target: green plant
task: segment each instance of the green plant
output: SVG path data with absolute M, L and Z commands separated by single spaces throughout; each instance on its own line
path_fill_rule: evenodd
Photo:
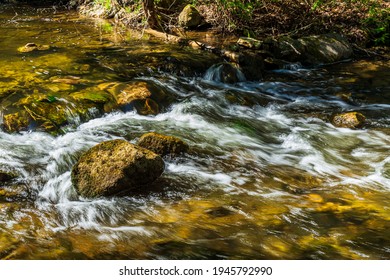
M 390 46 L 390 11 L 387 9 L 383 9 L 373 4 L 370 8 L 368 15 L 364 22 L 370 37 L 370 41 L 375 45 L 385 45 Z
M 111 0 L 94 0 L 95 3 L 103 6 L 106 10 L 110 10 L 111 8 Z

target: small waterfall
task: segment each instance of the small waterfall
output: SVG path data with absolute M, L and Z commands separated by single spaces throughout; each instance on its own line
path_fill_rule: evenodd
M 247 81 L 244 74 L 240 69 L 229 63 L 219 63 L 210 67 L 206 72 L 203 79 L 216 82 L 228 83 L 231 84 Z

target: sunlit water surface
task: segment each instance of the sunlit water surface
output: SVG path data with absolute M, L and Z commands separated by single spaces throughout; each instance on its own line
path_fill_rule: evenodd
M 288 69 L 268 73 L 261 82 L 245 82 L 229 85 L 207 80 L 201 76 L 176 75 L 153 67 L 154 62 L 180 51 L 184 53 L 190 51 L 161 43 L 131 38 L 126 33 L 111 33 L 113 27 L 50 9 L 34 11 L 24 8 L 0 7 L 0 84 L 1 88 L 34 86 L 34 79 L 48 80 L 52 76 L 64 74 L 78 75 L 92 84 L 107 81 L 124 81 L 134 79 L 150 80 L 178 94 L 181 100 L 157 116 L 142 116 L 132 112 L 113 112 L 83 123 L 76 119 L 63 135 L 55 136 L 42 132 L 0 133 L 0 167 L 18 172 L 20 177 L 14 186 L 0 186 L 0 258 L 7 259 L 313 259 L 389 259 L 390 252 L 390 62 L 358 61 L 307 70 L 295 64 Z M 70 182 L 70 172 L 81 153 L 102 141 L 121 138 L 134 143 L 143 133 L 154 131 L 183 138 L 191 147 L 190 152 L 176 159 L 165 159 L 166 169 L 161 178 L 146 190 L 118 197 L 87 200 L 77 195 Z M 356 130 L 334 127 L 329 121 L 331 114 L 344 111 L 359 111 L 368 118 L 364 129 Z M 32 41 L 55 46 L 53 50 L 41 56 L 17 53 L 16 49 Z M 3 190 L 16 189 L 20 194 L 10 198 L 1 195 Z M 80 71 L 85 64 L 92 66 L 89 71 Z M 67 89 L 69 93 L 80 89 L 76 86 Z

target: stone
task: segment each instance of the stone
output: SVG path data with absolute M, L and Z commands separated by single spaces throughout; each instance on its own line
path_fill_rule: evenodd
M 164 135 L 153 132 L 147 133 L 141 136 L 137 143 L 138 146 L 145 148 L 152 151 L 161 156 L 170 155 L 178 155 L 184 153 L 188 151 L 189 147 L 184 141 L 177 137 L 169 136 Z
M 332 118 L 332 124 L 337 127 L 346 128 L 361 128 L 364 124 L 366 119 L 364 115 L 358 112 L 346 112 L 348 113 L 343 113 L 334 115 Z
M 244 81 L 246 79 L 253 81 L 257 81 L 262 79 L 264 70 L 265 69 L 264 65 L 264 61 L 263 54 L 258 53 L 246 52 L 241 52 L 239 58 L 238 62 L 239 64 L 239 70 L 242 71 L 243 75 L 240 74 L 239 77 L 240 81 Z
M 261 49 L 263 43 L 262 41 L 251 38 L 245 37 L 240 37 L 237 42 L 237 44 L 243 47 L 251 49 Z
M 304 62 L 311 64 L 321 64 L 332 63 L 346 59 L 350 58 L 353 53 L 352 47 L 345 38 L 338 34 L 326 34 L 322 35 L 304 37 L 298 40 L 302 45 L 305 49 L 305 57 Z
M 154 84 L 143 81 L 133 81 L 126 83 L 122 83 L 116 82 L 99 84 L 98 88 L 111 94 L 113 102 L 107 103 L 104 107 L 105 111 L 109 112 L 115 109 L 119 109 L 123 111 L 128 111 L 135 108 L 138 114 L 145 115 L 157 115 L 167 106 L 168 106 L 175 101 L 175 97 L 158 86 Z
M 28 127 L 29 121 L 28 117 L 25 111 L 21 111 L 23 112 L 18 112 L 4 115 L 3 118 L 3 125 L 4 129 L 8 132 L 18 132 Z
M 279 59 L 283 59 L 291 62 L 295 62 L 299 61 L 308 65 L 313 65 L 333 63 L 350 58 L 353 54 L 352 47 L 345 38 L 338 34 L 322 34 L 324 35 L 319 35 L 303 37 L 298 39 L 294 39 L 289 37 L 284 37 L 278 40 L 267 41 L 271 52 Z
M 161 176 L 164 170 L 165 166 L 161 157 L 153 152 L 138 146 L 132 144 L 124 140 L 110 140 L 99 144 L 93 147 L 82 155 L 76 164 L 72 167 L 71 177 L 73 185 L 78 193 L 84 197 L 91 198 L 103 196 L 111 196 L 119 193 L 136 189 L 151 183 Z
M 0 171 L 0 183 L 5 182 L 11 181 L 12 180 L 18 177 L 17 176 L 15 173 L 7 171 L 1 170 Z
M 208 69 L 204 76 L 204 79 L 212 81 L 225 83 L 232 84 L 245 81 L 246 80 L 245 76 L 239 68 L 235 66 L 230 63 L 219 63 L 214 65 Z
M 191 29 L 191 28 L 195 28 L 201 24 L 203 19 L 198 10 L 193 6 L 189 4 L 182 10 L 183 11 L 179 14 L 178 21 L 179 25 L 183 27 Z
M 43 131 L 55 134 L 61 132 L 61 128 L 70 124 L 71 118 L 78 117 L 88 119 L 89 117 L 89 109 L 94 108 L 98 105 L 97 102 L 86 102 L 86 100 L 81 100 L 73 106 L 69 106 L 67 102 L 62 99 L 52 95 L 42 94 L 30 94 L 32 95 L 21 98 L 16 102 L 10 104 L 6 107 L 3 117 L 3 122 L 2 126 L 8 133 L 23 131 Z
M 51 49 L 49 45 L 40 45 L 33 43 L 27 43 L 26 45 L 18 48 L 17 50 L 22 53 L 26 53 L 36 51 L 43 51 Z
M 81 102 L 79 101 L 84 101 L 91 102 L 97 104 L 103 104 L 107 103 L 112 100 L 111 99 L 111 95 L 97 88 L 91 87 L 93 88 L 89 88 L 76 92 L 75 92 L 69 95 L 71 97 L 76 101 Z

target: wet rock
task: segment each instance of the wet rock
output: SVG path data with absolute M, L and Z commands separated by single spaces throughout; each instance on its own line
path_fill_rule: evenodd
M 33 94 L 21 99 L 5 108 L 3 119 L 3 125 L 4 130 L 11 133 L 13 132 L 26 131 L 43 131 L 57 134 L 61 128 L 69 124 L 69 121 L 76 117 L 88 119 L 89 109 L 97 106 L 93 103 L 82 102 L 69 106 L 67 101 L 60 100 L 56 97 L 51 95 L 35 95 Z
M 325 35 L 320 35 L 304 37 L 297 39 L 286 37 L 282 38 L 277 41 L 273 41 L 267 42 L 273 46 L 269 48 L 277 58 L 293 62 L 299 61 L 309 65 L 313 65 L 331 63 L 350 58 L 352 56 L 353 52 L 352 48 L 348 41 L 338 34 L 323 34 Z
M 171 54 L 161 59 L 158 69 L 162 71 L 171 73 L 180 76 L 192 77 L 193 76 L 200 76 L 204 74 L 213 64 L 220 62 L 219 57 L 210 53 L 205 54 L 204 52 L 200 53 L 190 52 L 184 54 L 177 52 Z
M 170 155 L 177 155 L 188 151 L 189 147 L 186 143 L 177 137 L 169 136 L 164 135 L 152 132 L 142 135 L 140 139 L 138 140 L 137 145 L 152 151 L 161 156 Z
M 0 183 L 10 181 L 16 178 L 17 176 L 18 175 L 12 172 L 0 170 Z
M 82 102 L 85 101 L 94 103 L 99 104 L 104 104 L 108 103 L 112 99 L 110 94 L 109 94 L 104 91 L 97 89 L 99 88 L 91 87 L 93 88 L 88 88 L 81 91 L 75 92 L 71 94 L 70 95 L 71 98 L 78 102 Z
M 50 80 L 54 83 L 59 83 L 64 84 L 75 85 L 80 84 L 88 82 L 84 80 L 77 76 L 66 76 L 64 77 L 52 77 Z
M 204 77 L 205 80 L 208 80 L 218 82 L 227 83 L 231 84 L 244 81 L 246 80 L 245 76 L 239 68 L 230 63 L 221 63 L 214 65 L 208 69 Z
M 238 45 L 246 48 L 253 49 L 261 49 L 263 42 L 259 40 L 253 39 L 254 38 L 241 37 L 237 42 Z
M 158 86 L 144 81 L 134 81 L 127 83 L 120 83 L 116 82 L 110 83 L 105 83 L 98 86 L 98 88 L 107 92 L 110 93 L 113 98 L 113 102 L 111 102 L 104 107 L 105 111 L 108 112 L 118 108 L 124 111 L 128 111 L 135 108 L 138 113 L 142 115 L 156 115 L 162 111 L 166 107 L 172 104 L 175 100 L 174 95 L 167 92 Z
M 49 45 L 41 45 L 33 43 L 27 43 L 26 45 L 18 48 L 19 53 L 20 52 L 25 53 L 36 51 L 43 51 L 51 49 Z
M 348 113 L 343 113 L 334 115 L 332 118 L 332 124 L 337 127 L 348 128 L 361 128 L 364 124 L 366 119 L 364 115 L 358 112 L 346 112 Z
M 313 175 L 308 172 L 301 169 L 285 165 L 276 166 L 271 164 L 267 169 L 264 169 L 264 171 L 267 176 L 264 180 L 265 184 L 273 187 L 282 189 L 284 191 L 297 195 L 308 194 L 313 192 L 314 190 L 322 188 L 325 182 L 323 178 Z M 278 178 L 278 180 L 274 180 L 274 178 Z
M 207 214 L 214 218 L 217 218 L 229 216 L 233 214 L 234 214 L 234 212 L 226 207 L 221 206 L 219 207 L 214 207 L 205 211 Z
M 264 65 L 264 53 L 256 52 L 258 53 L 252 52 L 241 52 L 239 57 L 239 61 L 238 61 L 240 69 L 244 75 L 243 76 L 239 76 L 240 80 L 247 79 L 252 81 L 256 81 L 261 80 L 263 76 L 263 72 L 265 68 Z
M 4 129 L 8 132 L 15 132 L 20 131 L 28 127 L 29 121 L 26 112 L 15 112 L 17 113 L 7 114 L 3 116 L 3 125 Z
M 0 259 L 5 260 L 3 259 L 7 259 L 7 256 L 14 250 L 15 250 L 20 242 L 18 239 L 15 234 L 10 234 L 9 232 L 2 230 L 0 232 Z
M 71 174 L 72 182 L 78 193 L 83 196 L 89 198 L 114 195 L 120 192 L 132 190 L 151 183 L 161 175 L 164 170 L 164 163 L 160 156 L 146 149 L 134 145 L 124 140 L 113 140 L 101 143 L 92 148 L 82 155 L 79 160 L 74 166 Z
M 283 59 L 291 62 L 300 61 L 304 58 L 305 49 L 301 42 L 295 39 L 293 39 L 289 37 L 285 37 L 283 38 L 282 38 L 277 41 L 266 42 L 273 46 L 271 48 L 270 46 L 270 51 L 274 54 L 276 58 L 281 59 Z
M 31 188 L 30 188 L 25 185 L 20 184 L 18 185 L 9 185 L 1 186 L 0 191 L 0 202 L 17 202 L 26 201 L 34 197 L 34 194 Z
M 203 19 L 198 10 L 193 6 L 189 4 L 182 10 L 183 11 L 179 14 L 178 21 L 179 25 L 186 28 L 195 28 L 201 24 Z
M 304 46 L 305 50 L 305 62 L 311 64 L 333 63 L 341 60 L 350 58 L 353 53 L 352 47 L 345 38 L 338 34 L 324 34 L 326 35 L 313 36 L 305 37 L 298 40 Z

